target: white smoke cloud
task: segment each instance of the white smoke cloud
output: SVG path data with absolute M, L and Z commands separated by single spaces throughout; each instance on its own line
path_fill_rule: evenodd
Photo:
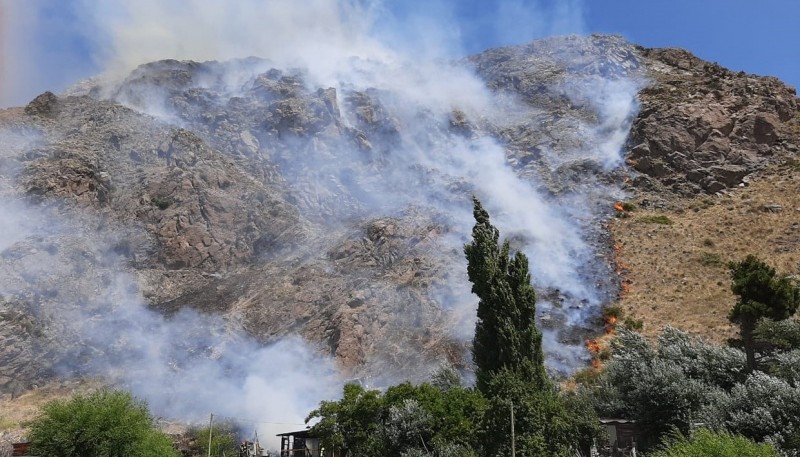
M 63 376 L 97 376 L 121 387 L 148 401 L 154 412 L 176 420 L 196 421 L 209 413 L 255 422 L 263 443 L 275 446 L 275 433 L 303 427 L 305 416 L 321 399 L 337 397 L 342 382 L 331 359 L 321 357 L 315 349 L 298 337 L 287 337 L 272 344 L 258 343 L 221 318 L 185 310 L 169 318 L 147 308 L 134 279 L 124 272 L 124 265 L 107 243 L 116 236 L 109 232 L 93 232 L 92 215 L 85 215 L 84 225 L 59 224 L 57 207 L 34 207 L 8 197 L 0 203 L 0 299 L 13 302 L 15 298 L 25 297 L 33 313 L 58 339 L 62 352 L 55 368 Z
M 310 89 L 335 87 L 340 101 L 349 93 L 370 90 L 397 124 L 401 141 L 379 170 L 359 171 L 350 165 L 363 160 L 363 153 L 343 147 L 302 161 L 308 151 L 291 150 L 298 181 L 320 179 L 353 177 L 365 185 L 370 202 L 363 202 L 366 216 L 377 217 L 396 214 L 410 205 L 423 204 L 447 216 L 455 235 L 444 240 L 448 249 L 459 253 L 473 223 L 468 195 L 453 196 L 450 184 L 463 184 L 481 198 L 504 236 L 520 237 L 529 257 L 536 286 L 562 290 L 575 303 L 588 303 L 584 309 L 572 312 L 569 323 L 583 325 L 604 299 L 586 274 L 595 254 L 585 234 L 597 211 L 593 205 L 613 191 L 590 182 L 559 200 L 547 194 L 538 178 L 519 178 L 501 144 L 485 132 L 468 138 L 451 133 L 449 125 L 454 108 L 464 113 L 471 122 L 508 126 L 531 121 L 537 109 L 515 100 L 500 99 L 467 69 L 431 58 L 450 55 L 464 37 L 459 27 L 432 19 L 456 15 L 442 2 L 439 10 L 414 16 L 410 30 L 379 19 L 388 9 L 379 2 L 319 0 L 240 0 L 234 3 L 209 0 L 80 0 L 84 34 L 93 37 L 94 60 L 117 79 L 139 64 L 163 58 L 206 60 L 253 56 L 265 57 L 277 69 L 303 68 Z M 112 260 L 107 262 L 113 280 L 100 282 L 97 304 L 71 309 L 72 333 L 87 347 L 110 349 L 95 355 L 94 372 L 111 372 L 121 383 L 151 402 L 155 410 L 182 417 L 210 413 L 296 424 L 321 399 L 335 397 L 337 380 L 333 362 L 313 356 L 314 351 L 295 338 L 264 347 L 233 330 L 234 323 L 188 312 L 166 319 L 146 308 L 133 280 Z M 562 89 L 570 96 L 592 106 L 597 122 L 585 122 L 579 130 L 582 147 L 559 154 L 545 150 L 543 159 L 551 172 L 574 161 L 589 160 L 609 171 L 622 164 L 621 150 L 635 108 L 636 83 L 592 79 Z M 539 3 L 509 2 L 498 8 L 497 34 L 508 40 L 582 27 L 581 2 L 569 1 L 547 12 Z M 467 341 L 473 330 L 475 298 L 469 295 L 461 257 L 453 269 L 461 272 L 448 290 L 435 292 L 463 318 L 453 334 Z M 558 352 L 565 366 L 573 368 L 585 357 L 582 346 L 564 348 L 553 333 L 545 337 L 550 353 Z M 17 205 L 0 208 L 20 234 L 6 242 L 12 245 L 33 234 L 23 223 L 28 213 Z M 241 66 L 225 74 L 231 94 L 239 94 L 256 75 Z M 137 106 L 173 123 L 177 114 L 166 111 L 162 93 L 153 103 Z M 413 34 L 424 49 L 392 42 Z M 420 173 L 435 177 L 431 186 L 421 185 Z M 86 237 L 80 239 L 101 253 L 106 249 Z M 353 115 L 343 108 L 344 122 L 355 126 Z M 54 272 L 32 270 L 35 276 L 53 278 Z M 552 309 L 555 305 L 542 300 L 541 309 Z

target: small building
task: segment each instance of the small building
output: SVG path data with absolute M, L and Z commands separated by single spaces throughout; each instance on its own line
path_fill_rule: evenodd
M 12 443 L 12 450 L 11 457 L 31 457 L 30 451 L 31 445 L 29 442 L 22 442 L 20 443 Z
M 640 440 L 640 434 L 637 426 L 634 420 L 611 418 L 601 418 L 600 423 L 606 428 L 609 438 L 609 445 L 612 455 L 630 456 L 636 456 L 637 448 L 637 444 Z
M 341 453 L 336 450 L 322 448 L 320 439 L 312 434 L 311 430 L 302 430 L 300 431 L 288 432 L 276 435 L 281 438 L 281 446 L 280 457 L 340 457 Z

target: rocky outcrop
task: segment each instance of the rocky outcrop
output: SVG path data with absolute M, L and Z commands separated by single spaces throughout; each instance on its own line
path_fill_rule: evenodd
M 800 107 L 795 90 L 776 79 L 732 72 L 714 63 L 706 62 L 681 49 L 639 49 L 647 70 L 648 86 L 640 92 L 641 110 L 631 130 L 628 161 L 632 168 L 642 174 L 634 182 L 639 188 L 656 191 L 664 190 L 683 196 L 718 192 L 740 185 L 744 178 L 770 164 L 799 152 L 800 139 L 796 126 L 800 121 Z
M 413 366 L 417 372 L 444 357 L 457 364 L 465 364 L 469 337 L 448 330 L 471 327 L 474 303 L 462 271 L 452 271 L 464 258 L 451 219 L 436 209 L 465 203 L 474 190 L 471 184 L 424 163 L 409 162 L 408 138 L 436 151 L 455 149 L 486 137 L 501 148 L 511 168 L 580 219 L 588 243 L 598 251 L 582 266 L 602 300 L 616 297 L 614 274 L 607 262 L 610 245 L 601 223 L 630 172 L 637 188 L 686 195 L 732 188 L 769 162 L 798 151 L 798 104 L 793 91 L 774 79 L 733 73 L 679 50 L 643 50 L 618 37 L 555 37 L 522 46 L 489 50 L 460 62 L 477 73 L 496 97 L 493 112 L 476 113 L 454 107 L 444 121 L 425 109 L 402 114 L 378 88 L 311 87 L 303 71 L 278 70 L 259 58 L 221 63 L 164 61 L 143 65 L 110 90 L 95 80 L 83 83 L 67 95 L 41 94 L 25 108 L 0 112 L 0 196 L 48 213 L 46 221 L 67 221 L 57 230 L 35 230 L 0 253 L 0 363 L 10 374 L 0 376 L 0 391 L 28 386 L 57 371 L 59 359 L 69 356 L 85 363 L 108 348 L 89 347 L 66 324 L 51 319 L 61 311 L 101 312 L 110 301 L 131 296 L 169 317 L 186 308 L 225 317 L 227 324 L 265 343 L 283 335 L 300 334 L 355 375 L 387 376 Z M 568 312 L 587 306 L 555 290 L 539 295 L 552 304 L 544 324 L 558 342 L 580 347 L 592 326 L 566 329 Z M 639 90 L 641 108 L 636 119 L 618 119 L 598 109 L 596 98 Z M 627 125 L 632 121 L 627 158 L 633 172 L 621 168 L 596 140 Z M 398 203 L 386 188 L 399 183 L 421 192 L 398 192 Z M 393 182 L 395 169 L 401 169 L 414 179 Z M 68 335 L 61 349 L 51 335 Z M 115 269 L 132 282 L 120 285 Z M 512 234 L 515 246 L 529 241 Z M 436 205 L 424 207 L 422 196 Z M 409 133 L 410 118 L 418 128 Z

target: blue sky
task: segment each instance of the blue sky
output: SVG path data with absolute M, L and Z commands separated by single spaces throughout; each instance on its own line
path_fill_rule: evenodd
M 547 35 L 573 33 L 619 33 L 633 42 L 649 47 L 684 47 L 704 59 L 717 62 L 736 71 L 776 76 L 795 87 L 800 86 L 800 0 L 557 0 L 386 0 L 373 29 L 392 32 L 385 34 L 413 52 L 436 42 L 448 57 L 456 57 L 496 46 L 522 43 Z M 0 23 L 0 33 L 4 73 L 0 91 L 0 105 L 21 104 L 47 89 L 59 91 L 76 81 L 102 71 L 104 64 L 98 57 L 104 45 L 102 33 L 96 33 L 90 21 L 101 22 L 107 19 L 97 12 L 105 8 L 84 6 L 96 0 L 0 0 L 0 8 L 4 21 Z M 251 5 L 263 0 L 237 0 L 228 4 L 247 3 Z

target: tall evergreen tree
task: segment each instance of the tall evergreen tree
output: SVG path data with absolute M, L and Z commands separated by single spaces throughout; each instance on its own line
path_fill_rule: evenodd
M 477 388 L 485 394 L 490 395 L 491 377 L 505 369 L 536 385 L 544 387 L 548 384 L 542 348 L 542 336 L 535 324 L 535 294 L 528 269 L 528 259 L 521 251 L 511 256 L 508 242 L 499 245 L 499 231 L 491 224 L 489 216 L 477 198 L 473 197 L 475 225 L 472 232 L 473 240 L 464 249 L 468 264 L 468 278 L 473 285 L 471 291 L 479 297 L 476 328 L 473 343 L 473 358 L 476 365 Z
M 729 319 L 740 326 L 740 333 L 747 358 L 747 366 L 750 371 L 754 370 L 756 366 L 754 333 L 759 319 L 766 318 L 778 321 L 791 317 L 796 311 L 800 302 L 800 289 L 793 280 L 785 276 L 779 276 L 774 269 L 754 256 L 750 255 L 741 262 L 733 262 L 729 265 L 732 281 L 731 290 L 739 297 L 729 315 Z

